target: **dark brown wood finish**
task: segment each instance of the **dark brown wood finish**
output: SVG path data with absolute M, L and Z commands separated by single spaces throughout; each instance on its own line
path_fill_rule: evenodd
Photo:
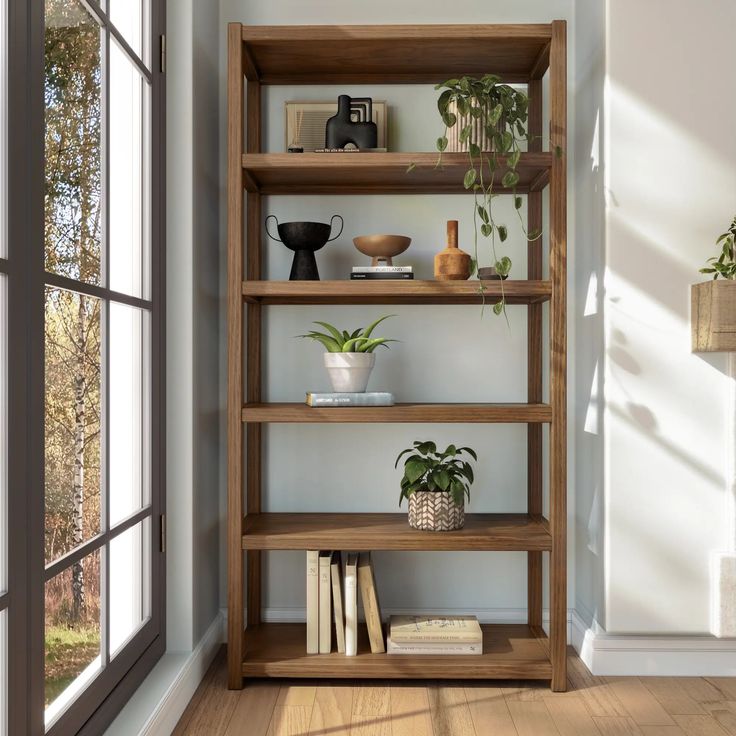
M 431 193 L 468 194 L 463 186 L 463 176 L 468 164 L 467 153 L 443 153 L 441 168 L 436 167 L 438 154 L 434 152 L 398 153 L 307 153 L 296 155 L 285 153 L 244 154 L 242 160 L 245 173 L 244 185 L 249 191 L 256 188 L 263 194 L 352 194 Z M 553 160 L 550 152 L 522 153 L 517 169 L 520 176 L 517 192 L 527 192 L 532 186 L 544 187 Z M 501 193 L 510 191 L 500 187 L 496 190 Z M 413 163 L 416 168 L 407 171 Z
M 248 302 L 260 302 L 264 304 L 468 304 L 496 303 L 503 295 L 509 304 L 535 304 L 550 300 L 552 291 L 551 281 L 542 280 L 507 280 L 502 287 L 498 281 L 483 282 L 473 281 L 427 281 L 421 280 L 399 281 L 351 281 L 346 279 L 333 281 L 247 281 L 243 283 L 243 297 Z
M 243 548 L 268 550 L 349 549 L 354 551 L 397 550 L 548 551 L 551 547 L 551 538 L 547 519 L 521 514 L 467 514 L 464 529 L 443 533 L 421 531 L 409 527 L 406 513 L 264 513 L 247 516 L 244 520 Z
M 336 653 L 326 655 L 307 655 L 305 651 L 305 624 L 264 624 L 246 632 L 243 676 L 269 677 L 392 678 L 446 679 L 451 678 L 474 679 L 497 678 L 550 679 L 552 669 L 548 658 L 535 632 L 525 625 L 483 625 L 484 639 L 482 656 L 445 656 L 371 654 L 365 626 L 361 626 L 358 639 L 358 653 L 355 658 Z
M 553 415 L 550 431 L 550 519 L 553 541 L 550 564 L 550 653 L 553 670 L 551 686 L 553 691 L 565 691 L 567 682 L 566 667 L 567 562 L 566 549 L 567 519 L 566 503 L 567 493 L 567 463 L 566 378 L 567 374 L 566 299 L 567 274 L 566 265 L 566 217 L 567 161 L 566 157 L 567 83 L 566 25 L 563 20 L 552 23 L 552 39 L 550 53 L 550 146 L 558 154 L 554 156 L 550 184 L 550 276 L 553 283 L 553 292 L 550 313 L 550 398 Z
M 244 405 L 241 418 L 247 423 L 420 423 L 509 423 L 550 422 L 552 417 L 551 407 L 546 404 L 400 404 L 386 407 L 341 407 L 333 408 L 311 407 L 303 403 L 262 403 Z
M 528 402 L 542 402 L 543 383 L 542 304 L 529 304 L 527 318 L 528 344 L 527 361 L 528 381 L 527 398 Z M 530 514 L 542 515 L 543 491 L 542 474 L 543 470 L 542 425 L 530 424 L 527 429 L 527 509 Z M 528 578 L 527 582 L 528 596 L 528 622 L 530 626 L 538 628 L 542 626 L 543 589 L 543 562 L 541 552 L 531 552 L 528 556 Z M 535 78 L 528 84 L 529 108 L 528 130 L 531 136 L 528 148 L 532 151 L 540 151 L 542 147 L 542 102 L 543 84 L 541 78 Z M 527 232 L 541 231 L 543 222 L 542 201 L 542 191 L 529 192 L 527 204 Z M 542 279 L 542 250 L 543 244 L 541 238 L 528 244 L 528 255 L 527 278 L 533 280 Z

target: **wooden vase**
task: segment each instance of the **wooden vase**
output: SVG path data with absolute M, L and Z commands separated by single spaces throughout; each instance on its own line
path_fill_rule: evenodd
M 471 267 L 471 256 L 458 248 L 458 221 L 447 221 L 447 247 L 435 256 L 434 263 L 435 280 L 466 280 L 470 277 Z

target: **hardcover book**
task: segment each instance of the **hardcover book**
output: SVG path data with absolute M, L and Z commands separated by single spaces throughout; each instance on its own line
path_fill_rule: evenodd
M 331 607 L 332 599 L 331 572 L 331 552 L 320 552 L 319 557 L 319 654 L 327 654 L 331 653 L 332 611 Z
M 331 568 L 332 589 L 333 597 L 333 605 L 336 637 L 337 649 L 338 653 L 345 653 L 345 625 L 344 612 L 342 559 L 339 551 L 332 553 Z
M 467 616 L 436 617 L 424 615 L 402 615 L 390 617 L 390 635 L 393 642 L 399 644 L 444 642 L 449 643 L 469 643 L 482 644 L 482 631 L 476 617 L 471 615 Z
M 429 656 L 452 655 L 482 655 L 482 643 L 455 643 L 447 642 L 399 644 L 393 641 L 389 633 L 387 641 L 387 653 L 399 655 L 425 655 Z
M 354 553 L 348 554 L 345 575 L 345 607 L 346 611 L 345 640 L 345 652 L 346 656 L 355 656 L 357 653 L 357 592 L 358 588 L 357 573 L 358 555 Z
M 358 579 L 372 653 L 385 653 L 385 647 L 381 614 L 370 552 L 360 553 L 358 568 Z
M 413 272 L 389 272 L 377 273 L 351 272 L 351 280 L 409 280 L 414 278 Z
M 319 552 L 315 550 L 308 550 L 306 554 L 306 612 L 307 624 L 306 628 L 307 638 L 307 654 L 317 654 L 319 650 Z
M 323 393 L 307 392 L 306 397 L 306 404 L 313 407 L 357 406 L 390 406 L 394 405 L 394 398 L 393 394 L 386 392 L 340 393 Z
M 352 266 L 352 273 L 413 273 L 413 267 L 411 266 Z

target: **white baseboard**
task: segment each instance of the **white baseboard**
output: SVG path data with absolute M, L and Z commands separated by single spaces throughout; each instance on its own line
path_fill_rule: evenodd
M 736 676 L 736 639 L 718 639 L 709 635 L 695 636 L 610 635 L 594 622 L 589 626 L 576 611 L 572 611 L 572 644 L 587 667 L 595 675 L 622 676 L 720 676 L 731 677 Z
M 199 685 L 224 639 L 223 617 L 219 612 L 193 651 L 186 653 L 168 653 L 161 659 L 106 732 L 105 736 L 163 736 L 172 732 Z

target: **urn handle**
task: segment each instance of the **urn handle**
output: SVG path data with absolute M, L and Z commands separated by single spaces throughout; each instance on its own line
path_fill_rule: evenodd
M 275 221 L 278 229 L 278 218 L 274 215 L 269 215 L 265 221 L 265 226 L 267 234 L 271 239 L 278 242 L 282 242 L 280 237 L 276 237 L 272 236 L 269 230 L 269 221 L 272 217 Z
M 330 242 L 338 238 L 341 234 L 343 230 L 344 225 L 344 221 L 341 216 L 336 214 L 331 217 L 330 222 L 331 230 L 334 219 L 339 217 L 340 221 L 340 229 L 338 233 L 333 237 L 326 242 Z

